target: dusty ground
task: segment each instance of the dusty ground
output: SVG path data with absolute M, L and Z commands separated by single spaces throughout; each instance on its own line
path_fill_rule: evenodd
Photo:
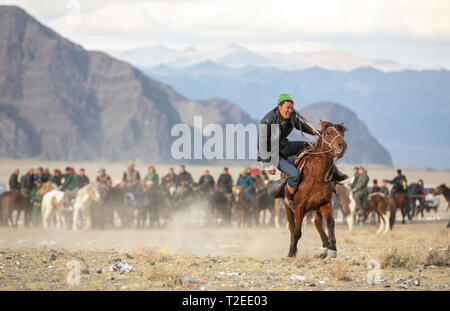
M 287 259 L 289 235 L 287 228 L 208 228 L 173 226 L 163 229 L 146 230 L 73 232 L 45 231 L 40 229 L 0 228 L 0 290 L 235 290 L 450 290 L 450 229 L 446 229 L 444 221 L 401 225 L 397 224 L 393 232 L 380 235 L 375 234 L 377 228 L 374 224 L 359 226 L 351 233 L 342 225 L 337 225 L 338 258 L 317 259 L 313 256 L 320 252 L 319 237 L 313 225 L 305 225 L 297 259 Z M 367 281 L 367 275 L 371 269 L 366 266 L 370 260 L 375 260 L 380 264 L 378 285 L 370 285 Z M 110 267 L 119 259 L 133 268 L 131 272 L 110 271 Z M 79 262 L 80 284 L 69 284 L 66 278 L 74 275 Z

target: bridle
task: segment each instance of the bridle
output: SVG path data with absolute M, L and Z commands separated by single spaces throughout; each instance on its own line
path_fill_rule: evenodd
M 323 149 L 323 143 L 325 143 L 329 148 L 329 149 L 325 151 L 315 152 L 309 152 L 308 154 L 312 155 L 316 155 L 329 153 L 334 152 L 334 157 L 338 158 L 338 156 L 342 154 L 340 152 L 338 153 L 336 149 L 337 148 L 332 147 L 332 145 L 335 139 L 339 137 L 343 137 L 343 135 L 336 129 L 334 125 L 332 127 L 336 133 L 337 135 L 329 142 L 325 139 L 324 134 L 325 133 L 321 133 L 320 138 L 321 136 L 322 146 Z M 307 140 L 305 136 L 304 135 L 303 131 L 299 131 L 303 134 L 302 135 L 306 142 L 310 145 L 311 149 L 313 149 L 313 144 Z
M 343 137 L 335 127 L 334 124 L 332 127 L 336 133 L 337 135 L 333 137 L 333 139 L 329 142 L 325 140 L 324 134 L 321 135 L 322 143 L 322 147 L 323 149 L 323 145 L 324 141 L 328 146 L 329 148 L 328 152 L 330 152 L 334 151 L 334 157 L 339 158 L 337 157 L 342 154 L 340 152 L 338 153 L 336 149 L 337 148 L 332 147 L 332 145 L 335 139 L 341 137 Z

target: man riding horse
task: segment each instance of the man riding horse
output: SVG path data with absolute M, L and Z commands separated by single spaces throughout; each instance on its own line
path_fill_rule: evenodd
M 260 124 L 265 125 L 267 130 L 259 131 L 258 156 L 258 161 L 264 162 L 270 165 L 267 170 L 269 174 L 275 175 L 275 167 L 287 175 L 287 184 L 285 192 L 285 201 L 291 210 L 295 211 L 294 201 L 293 203 L 294 194 L 299 185 L 301 176 L 299 171 L 293 164 L 293 160 L 292 156 L 295 156 L 307 146 L 306 141 L 289 141 L 287 137 L 294 128 L 312 135 L 318 134 L 308 125 L 304 122 L 294 113 L 294 100 L 287 94 L 283 93 L 279 95 L 277 102 L 277 107 L 273 109 L 261 120 Z M 271 157 L 261 158 L 263 152 L 266 154 L 271 151 L 271 125 L 279 125 L 279 159 L 278 163 L 274 163 L 274 159 Z M 334 164 L 331 170 L 332 174 L 332 181 L 340 182 L 348 178 L 348 176 L 340 172 Z M 263 151 L 261 146 L 267 146 L 267 152 Z

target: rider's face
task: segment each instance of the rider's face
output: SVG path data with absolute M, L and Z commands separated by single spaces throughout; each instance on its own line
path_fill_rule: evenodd
M 285 101 L 285 102 L 279 105 L 278 107 L 280 114 L 283 119 L 289 119 L 292 113 L 294 108 L 294 104 L 293 103 L 289 101 Z

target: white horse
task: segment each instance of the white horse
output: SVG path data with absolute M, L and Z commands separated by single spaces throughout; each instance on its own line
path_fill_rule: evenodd
M 349 186 L 344 184 L 345 185 L 338 184 L 337 186 L 336 184 L 337 199 L 338 199 L 343 211 L 345 214 L 346 219 L 349 231 L 351 232 L 353 228 L 356 206 L 355 200 L 353 198 L 352 192 Z
M 96 202 L 100 201 L 100 193 L 93 184 L 88 184 L 81 188 L 78 192 L 75 201 L 74 207 L 73 230 L 75 231 L 79 230 L 78 223 L 80 220 L 84 225 L 83 229 L 88 230 L 92 229 L 92 213 L 91 208 L 92 202 Z
M 44 229 L 50 228 L 52 217 L 56 215 L 56 227 L 60 229 L 66 229 L 66 223 L 63 211 L 64 205 L 64 192 L 57 189 L 54 189 L 47 192 L 43 195 L 42 202 L 42 224 Z

